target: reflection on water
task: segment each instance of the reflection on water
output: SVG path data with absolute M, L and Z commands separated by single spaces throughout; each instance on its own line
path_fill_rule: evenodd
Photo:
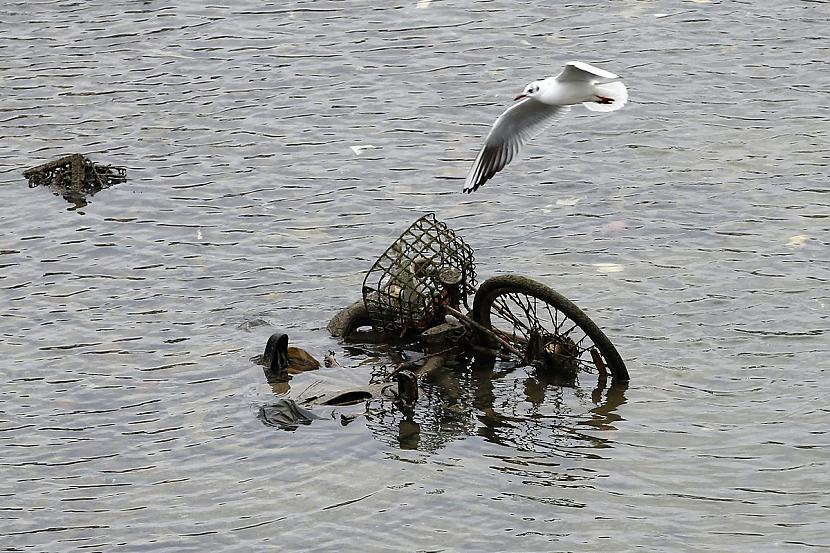
M 368 425 L 377 438 L 405 449 L 436 451 L 452 441 L 475 435 L 495 444 L 523 451 L 542 453 L 552 446 L 603 447 L 609 438 L 598 438 L 580 432 L 579 427 L 585 424 L 599 430 L 614 430 L 614 423 L 623 419 L 614 410 L 625 402 L 625 384 L 608 386 L 601 379 L 590 393 L 585 393 L 581 387 L 563 384 L 562 377 L 531 367 L 517 367 L 491 361 L 485 364 L 468 363 L 458 366 L 447 366 L 431 373 L 421 382 L 423 393 L 413 408 L 397 408 L 391 399 L 377 398 L 367 404 Z
M 590 436 L 578 431 L 581 424 L 602 431 L 615 430 L 614 423 L 623 419 L 615 410 L 625 402 L 626 383 L 609 385 L 604 375 L 581 374 L 584 381 L 596 378 L 596 385 L 588 393 L 568 372 L 549 367 L 517 366 L 516 362 L 498 361 L 490 356 L 475 358 L 466 353 L 447 357 L 447 362 L 420 379 L 421 395 L 412 406 L 401 403 L 393 376 L 408 358 L 404 343 L 371 345 L 351 342 L 351 350 L 386 362 L 372 367 L 370 382 L 347 390 L 323 391 L 307 387 L 291 395 L 291 379 L 302 372 L 303 361 L 312 357 L 302 349 L 288 346 L 287 334 L 276 333 L 269 338 L 266 355 L 252 359 L 263 366 L 264 376 L 274 394 L 281 399 L 276 403 L 268 402 L 259 408 L 258 416 L 266 425 L 295 430 L 298 424 L 312 423 L 301 405 L 309 409 L 328 410 L 344 424 L 350 424 L 357 416 L 365 416 L 374 436 L 387 444 L 395 444 L 402 449 L 434 452 L 452 441 L 475 435 L 482 437 L 492 443 L 523 451 L 543 452 L 551 433 L 570 445 L 579 442 L 581 447 L 604 447 L 609 439 Z M 284 355 L 284 369 L 278 370 L 268 362 Z M 339 412 L 331 411 L 331 407 L 353 406 Z M 337 363 L 339 371 L 352 371 L 354 367 L 344 367 Z M 576 401 L 576 406 L 565 399 L 566 394 Z M 281 354 L 275 344 L 284 341 Z

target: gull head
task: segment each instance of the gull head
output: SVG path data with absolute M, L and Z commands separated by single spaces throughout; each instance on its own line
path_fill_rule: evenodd
M 527 85 L 521 94 L 517 95 L 514 100 L 518 100 L 529 97 L 532 98 L 536 97 L 540 93 L 541 87 L 541 81 L 534 81 Z

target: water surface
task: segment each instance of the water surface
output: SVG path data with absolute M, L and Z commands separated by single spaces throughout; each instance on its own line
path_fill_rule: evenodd
M 227 5 L 160 1 L 95 4 L 45 0 L 3 4 L 0 43 L 0 215 L 0 377 L 0 539 L 10 551 L 216 550 L 365 551 L 799 551 L 829 549 L 827 362 L 828 348 L 828 165 L 830 62 L 828 2 L 585 1 L 550 7 L 534 2 L 234 2 Z M 335 413 L 295 432 L 277 431 L 256 419 L 257 409 L 276 397 L 253 361 L 276 328 L 320 358 L 332 349 L 347 368 L 323 369 L 294 378 L 291 392 L 364 385 L 389 359 L 368 348 L 348 348 L 329 337 L 324 327 L 336 310 L 358 299 L 364 271 L 408 223 L 433 211 L 474 247 L 482 277 L 514 271 L 541 280 L 577 302 L 610 336 L 626 360 L 633 379 L 627 390 L 598 389 L 588 375 L 574 387 L 558 387 L 522 370 L 492 381 L 460 370 L 427 387 L 413 426 L 382 401 L 352 408 L 348 425 Z M 528 82 L 554 73 L 569 59 L 586 60 L 624 76 L 632 99 L 625 109 L 603 116 L 575 110 L 528 146 L 522 158 L 472 196 L 460 195 L 463 178 L 490 123 Z M 43 188 L 27 189 L 22 170 L 74 151 L 128 169 L 129 182 L 100 192 L 78 209 Z M 449 409 L 449 389 L 463 408 Z

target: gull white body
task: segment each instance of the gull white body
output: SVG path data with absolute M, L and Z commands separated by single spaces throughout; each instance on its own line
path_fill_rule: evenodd
M 613 111 L 621 108 L 627 102 L 628 96 L 626 88 L 617 75 L 582 62 L 569 62 L 558 76 L 531 82 L 515 100 L 521 100 L 509 108 L 496 120 L 465 180 L 464 192 L 472 192 L 485 183 L 517 156 L 521 146 L 553 122 L 556 117 L 573 105 L 582 104 L 592 111 Z
M 604 91 L 601 85 L 569 81 L 561 82 L 552 77 L 541 82 L 539 94 L 532 98 L 538 101 L 549 105 L 566 106 L 581 104 L 592 104 L 597 103 L 597 99 Z

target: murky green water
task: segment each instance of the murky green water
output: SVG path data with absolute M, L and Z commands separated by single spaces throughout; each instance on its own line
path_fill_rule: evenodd
M 828 478 L 828 281 L 830 75 L 827 2 L 618 1 L 545 6 L 535 2 L 328 2 L 142 3 L 5 2 L 0 9 L 0 216 L 0 377 L 0 540 L 9 551 L 251 551 L 797 551 L 830 549 Z M 297 376 L 291 392 L 364 385 L 386 360 L 369 349 L 349 349 L 329 337 L 324 327 L 336 310 L 359 298 L 363 273 L 405 226 L 428 210 L 449 223 L 474 247 L 482 277 L 513 271 L 541 280 L 577 302 L 608 333 L 626 360 L 633 380 L 626 391 L 599 390 L 587 376 L 574 388 L 559 388 L 523 370 L 493 381 L 461 371 L 447 375 L 452 385 L 429 384 L 413 423 L 379 401 L 344 427 L 338 414 L 291 433 L 264 426 L 255 413 L 275 397 L 254 358 L 277 327 L 318 357 L 333 349 L 344 366 Z M 570 59 L 585 60 L 623 75 L 632 99 L 624 110 L 596 117 L 578 109 L 533 142 L 521 159 L 474 195 L 460 195 L 464 176 L 491 122 L 528 81 L 552 74 Z M 22 170 L 72 151 L 128 168 L 129 182 L 100 192 L 80 211 L 43 188 L 27 189 Z

